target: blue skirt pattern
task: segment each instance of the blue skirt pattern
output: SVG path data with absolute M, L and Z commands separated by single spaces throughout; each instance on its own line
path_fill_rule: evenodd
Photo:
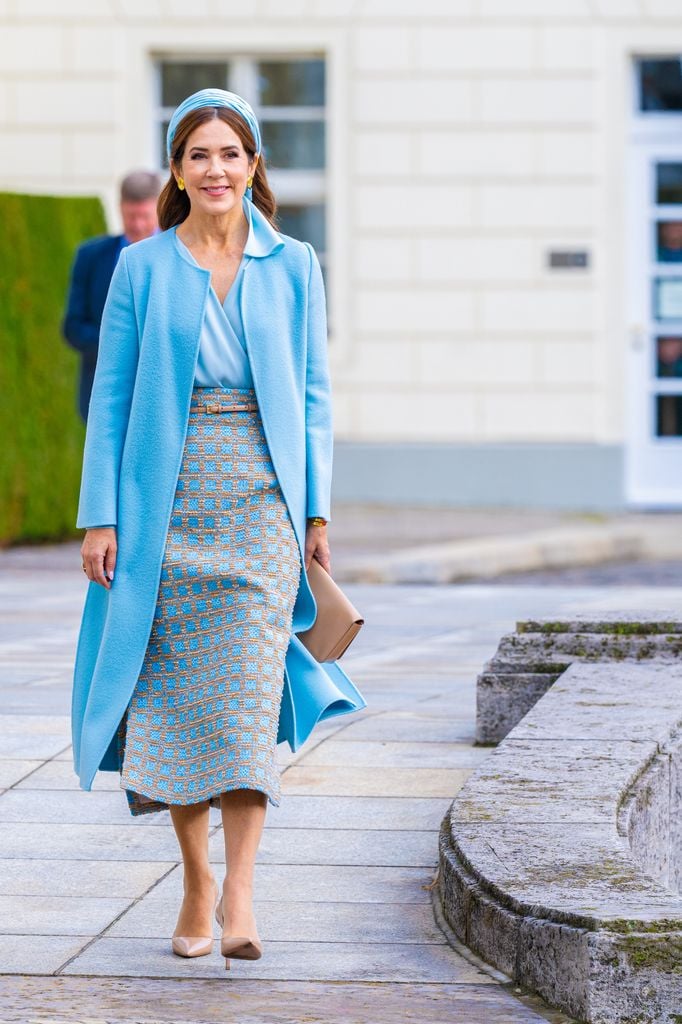
M 118 731 L 121 779 L 133 815 L 204 801 L 219 807 L 221 792 L 242 788 L 261 790 L 276 807 L 282 795 L 275 753 L 286 656 L 301 568 L 299 549 L 291 519 L 271 460 L 253 389 L 193 388 L 188 428 L 165 548 L 154 622 L 140 675 Z

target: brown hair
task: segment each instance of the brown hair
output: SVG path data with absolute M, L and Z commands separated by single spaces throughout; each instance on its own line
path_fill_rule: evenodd
M 255 157 L 255 143 L 248 125 L 236 111 L 231 108 L 203 107 L 189 112 L 178 124 L 171 148 L 171 158 L 177 167 L 181 162 L 188 138 L 197 127 L 211 120 L 219 118 L 229 125 L 239 137 L 250 161 Z M 190 202 L 186 191 L 179 189 L 172 171 L 160 194 L 157 205 L 157 210 L 159 225 L 162 230 L 166 230 L 184 221 L 190 212 Z M 277 228 L 276 218 L 277 202 L 267 180 L 264 156 L 261 151 L 253 177 L 252 201 L 266 217 L 273 227 Z

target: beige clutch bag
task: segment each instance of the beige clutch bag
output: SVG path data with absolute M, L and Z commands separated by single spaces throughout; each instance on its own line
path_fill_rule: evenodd
M 317 616 L 313 625 L 307 630 L 296 635 L 319 663 L 333 661 L 341 657 L 364 624 L 364 620 L 344 593 L 318 561 L 314 557 L 306 574 L 317 605 Z

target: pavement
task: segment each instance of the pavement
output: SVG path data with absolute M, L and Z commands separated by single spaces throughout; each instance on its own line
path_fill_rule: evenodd
M 638 511 L 604 513 L 557 510 L 498 508 L 457 508 L 336 504 L 329 529 L 336 579 L 347 582 L 443 584 L 471 580 L 498 579 L 516 573 L 560 570 L 616 563 L 665 562 L 682 561 L 682 512 Z
M 475 679 L 482 666 L 519 617 L 673 606 L 682 599 L 682 587 L 611 587 L 486 583 L 446 585 L 347 584 L 348 593 L 365 615 L 366 625 L 342 663 L 369 702 L 362 712 L 320 725 L 296 756 L 281 744 L 282 806 L 270 806 L 256 868 L 256 913 L 265 953 L 259 962 L 234 962 L 227 978 L 219 952 L 190 961 L 173 957 L 169 946 L 182 888 L 181 860 L 168 813 L 132 819 L 115 773 L 99 773 L 93 792 L 81 791 L 73 771 L 70 744 L 70 685 L 76 636 L 85 590 L 77 543 L 16 548 L 0 552 L 0 645 L 2 702 L 0 744 L 0 1020 L 29 1024 L 215 1024 L 237 1020 L 246 1024 L 418 1022 L 422 1024 L 561 1024 L 568 1021 L 473 956 L 449 932 L 433 902 L 439 824 L 457 791 L 490 750 L 474 747 Z M 218 881 L 224 868 L 219 813 L 211 809 L 210 855 Z M 335 562 L 359 557 L 348 532 L 332 552 Z M 383 527 L 371 549 L 400 550 Z M 489 518 L 490 536 L 503 535 L 500 525 Z M 341 540 L 342 517 L 335 517 L 334 529 Z M 403 536 L 413 539 L 406 517 Z

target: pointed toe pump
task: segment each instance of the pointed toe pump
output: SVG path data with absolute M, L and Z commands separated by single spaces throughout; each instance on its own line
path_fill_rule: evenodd
M 213 937 L 208 938 L 204 936 L 172 936 L 172 950 L 176 955 L 184 957 L 196 957 L 206 955 L 212 953 L 213 943 Z
M 226 969 L 230 969 L 230 958 L 254 960 L 259 959 L 262 955 L 262 946 L 259 940 L 244 936 L 222 935 L 221 940 L 221 953 L 226 959 Z M 216 904 L 215 917 L 222 930 L 224 922 L 222 895 Z
M 171 939 L 172 950 L 174 954 L 187 958 L 196 957 L 211 954 L 213 947 L 213 936 L 179 936 L 173 935 Z M 215 882 L 215 891 L 218 892 L 218 886 Z

